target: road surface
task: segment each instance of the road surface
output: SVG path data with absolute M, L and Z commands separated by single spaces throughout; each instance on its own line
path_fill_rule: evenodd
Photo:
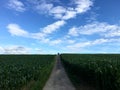
M 60 57 L 58 54 L 56 57 L 56 63 L 50 76 L 50 77 L 45 86 L 43 89 L 44 90 L 75 90 L 75 89 L 73 85 L 69 79 L 64 69 L 62 64 L 61 63 Z

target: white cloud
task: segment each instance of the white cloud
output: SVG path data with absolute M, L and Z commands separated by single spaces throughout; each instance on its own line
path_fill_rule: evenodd
M 36 39 L 43 40 L 44 37 L 46 37 L 46 34 L 41 32 L 36 32 L 38 33 L 33 33 L 29 34 L 32 36 L 29 37 Z
M 48 38 L 43 38 L 42 37 L 41 42 L 46 43 L 52 46 L 57 45 L 63 42 L 61 41 L 63 40 L 58 39 L 52 40 Z
M 77 5 L 74 7 L 68 7 L 66 12 L 62 19 L 67 20 L 73 18 L 74 18 L 78 15 L 76 14 L 80 14 L 83 13 L 89 10 L 93 4 L 94 3 L 90 0 L 74 0 L 73 3 L 73 5 Z
M 21 28 L 19 25 L 15 24 L 9 24 L 7 27 L 10 34 L 11 32 L 11 35 L 20 36 L 22 36 L 27 37 L 28 36 L 28 32 L 22 29 Z
M 82 26 L 76 27 L 75 26 L 69 29 L 68 34 L 66 36 L 69 38 L 66 38 L 67 40 L 71 38 L 72 39 L 74 35 L 74 41 L 76 42 L 72 43 L 68 43 L 66 47 L 67 50 L 68 48 L 70 52 L 71 49 L 71 51 L 76 52 L 78 51 L 79 53 L 82 49 L 83 51 L 87 50 L 87 52 L 91 52 L 89 51 L 93 49 L 94 53 L 95 52 L 96 52 L 98 51 L 94 51 L 96 49 L 94 48 L 99 49 L 97 48 L 98 46 L 102 47 L 103 46 L 104 49 L 99 52 L 105 51 L 103 50 L 107 47 L 110 48 L 112 48 L 112 46 L 120 46 L 118 45 L 120 42 L 120 26 L 116 24 L 111 24 L 104 22 L 99 22 L 95 21 L 97 22 L 93 22 Z M 87 40 L 82 40 L 82 41 L 78 39 L 84 38 L 83 37 L 87 38 L 85 39 Z M 95 40 L 94 36 L 95 38 L 97 35 L 97 39 Z M 106 46 L 105 48 L 104 47 L 105 46 Z M 86 35 L 88 36 L 85 36 Z
M 88 40 L 87 42 L 83 42 L 77 43 L 70 45 L 67 46 L 68 49 L 75 50 L 80 49 L 87 46 L 91 45 L 91 44 Z
M 83 13 L 89 10 L 93 4 L 94 3 L 90 0 L 74 0 L 73 2 L 73 6 L 72 4 L 70 8 L 69 5 L 65 6 L 62 5 L 58 3 L 57 7 L 55 4 L 54 6 L 54 0 L 50 1 L 44 0 L 38 0 L 40 1 L 35 0 L 37 1 L 32 1 L 33 5 L 34 3 L 35 8 L 39 13 L 43 13 L 53 16 L 54 18 L 66 20 L 73 18 L 74 18 L 78 15 L 76 14 L 80 14 Z
M 53 5 L 52 3 L 49 4 L 45 2 L 41 4 L 37 4 L 35 8 L 37 9 L 39 13 L 44 13 L 42 12 L 46 13 L 52 9 Z
M 42 32 L 46 34 L 49 34 L 55 31 L 65 24 L 66 22 L 62 20 L 60 21 L 58 21 L 52 24 L 45 26 L 47 27 L 42 28 Z
M 114 44 L 118 42 L 120 42 L 120 38 L 115 39 L 111 38 L 110 39 L 100 38 L 101 39 L 97 39 L 92 41 L 78 42 L 67 46 L 67 49 L 75 50 L 79 50 L 85 48 L 89 46 L 89 47 L 92 46 L 101 45 L 107 43 L 107 44 L 110 43 Z
M 30 52 L 30 48 L 28 48 L 21 46 L 9 46 L 5 47 L 0 47 L 0 52 L 1 50 L 0 54 L 29 54 Z
M 77 13 L 75 11 L 71 10 L 67 10 L 65 14 L 62 18 L 63 20 L 67 20 L 73 18 L 75 18 Z
M 50 11 L 50 13 L 57 14 L 61 14 L 66 12 L 66 9 L 64 7 L 60 6 L 55 6 L 57 7 L 53 7 Z
M 100 44 L 108 42 L 111 42 L 113 40 L 109 39 L 105 39 L 101 38 L 103 39 L 98 39 L 94 41 L 91 42 L 92 45 Z
M 53 50 L 48 49 L 50 50 L 46 49 L 44 49 L 44 50 L 40 48 L 36 48 L 32 50 L 34 51 L 33 54 L 56 54 L 57 51 Z
M 14 36 L 20 36 L 30 38 L 36 39 L 44 43 L 46 43 L 50 45 L 55 45 L 61 43 L 62 41 L 58 39 L 54 40 L 52 40 L 52 36 L 49 37 L 50 34 L 52 34 L 65 24 L 66 22 L 62 20 L 58 21 L 57 21 L 51 24 L 46 26 L 47 27 L 41 28 L 41 31 L 36 33 L 32 33 L 25 31 L 27 30 L 21 29 L 21 27 L 17 24 L 9 24 L 7 27 L 10 34 Z
M 37 37 L 34 39 L 38 39 L 40 42 L 45 43 L 52 46 L 57 45 L 63 42 L 61 41 L 63 40 L 57 39 L 53 39 L 55 40 L 48 38 L 50 37 L 44 37 L 46 36 L 43 37 L 39 38 L 41 37 Z
M 109 32 L 104 34 L 105 37 L 113 37 L 120 36 L 120 26 L 116 25 L 114 25 L 109 28 L 111 28 Z
M 31 34 L 31 38 L 37 39 L 44 43 L 48 43 L 49 45 L 53 45 L 58 44 L 62 41 L 58 40 L 50 40 L 51 37 L 52 39 L 52 37 L 51 35 L 49 39 L 49 36 L 49 35 L 53 33 L 58 30 L 58 29 L 66 24 L 66 22 L 62 20 L 58 21 L 57 21 L 51 24 L 46 26 L 47 27 L 41 28 L 41 31 L 36 33 L 31 33 L 30 36 Z
M 73 18 L 74 18 L 78 15 L 76 14 L 80 14 L 83 13 L 89 10 L 93 4 L 94 3 L 90 0 L 74 0 L 73 3 L 74 1 L 73 5 L 77 4 L 76 5 L 75 7 L 68 7 L 65 13 L 62 18 L 62 19 L 67 20 Z
M 32 7 L 33 9 L 37 11 L 37 12 L 41 14 L 41 13 L 44 14 L 42 13 L 53 16 L 54 18 L 67 20 L 73 18 L 74 18 L 78 15 L 76 14 L 80 14 L 83 13 L 89 10 L 93 4 L 94 3 L 90 0 L 75 0 L 73 1 L 73 5 L 71 5 L 71 7 L 68 5 L 65 6 L 60 3 L 63 3 L 58 0 L 57 1 L 51 0 L 47 1 L 49 0 L 27 0 L 28 3 L 29 4 L 25 6 L 28 8 L 25 8 L 24 2 L 23 4 L 22 1 L 18 0 L 9 0 L 8 7 L 9 5 L 9 8 L 13 9 L 20 12 L 23 12 L 27 9 Z M 54 3 L 58 2 L 57 3 L 57 4 Z
M 78 13 L 83 13 L 90 9 L 90 6 L 94 5 L 92 4 L 94 3 L 90 0 L 74 0 L 75 4 L 77 4 L 77 5 L 75 9 L 77 12 Z
M 9 0 L 8 7 L 11 9 L 13 9 L 19 12 L 24 12 L 26 9 L 24 5 L 21 1 L 17 0 Z
M 75 43 L 75 40 L 67 40 L 68 44 L 71 44 Z
M 68 33 L 68 35 L 73 36 L 78 36 L 79 35 L 78 30 L 78 28 L 74 27 L 70 29 Z
M 65 8 L 61 6 L 55 6 L 57 7 L 53 7 L 50 11 L 49 9 L 49 14 L 54 16 L 54 17 L 59 19 L 63 17 L 64 13 L 66 12 L 66 8 Z
M 101 35 L 107 37 L 109 37 L 120 36 L 120 26 L 116 25 L 111 25 L 107 23 L 103 22 L 94 22 L 83 26 L 77 27 L 73 27 L 70 29 L 69 30 L 68 35 L 72 36 L 85 35 L 91 35 L 96 34 Z
M 51 34 L 57 30 L 61 27 L 66 24 L 66 22 L 62 20 L 58 21 L 52 24 L 45 26 L 47 27 L 42 28 L 40 33 L 38 33 L 34 34 L 36 38 L 45 43 L 48 43 L 50 45 L 55 45 L 61 43 L 62 41 L 58 39 L 54 40 L 49 40 L 51 39 L 47 36 L 50 34 Z M 51 38 L 52 38 L 52 37 L 51 36 Z
M 56 40 L 54 40 L 49 43 L 52 45 L 57 45 L 61 43 L 63 41 L 59 39 Z
M 96 13 L 97 12 L 92 11 L 89 13 L 89 17 L 86 18 L 87 22 L 92 22 L 97 21 L 97 17 L 100 15 Z
M 0 49 L 0 54 L 3 54 L 4 50 L 1 46 Z

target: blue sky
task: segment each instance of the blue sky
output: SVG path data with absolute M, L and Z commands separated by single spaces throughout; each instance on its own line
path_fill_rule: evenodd
M 52 54 L 60 52 L 61 53 L 120 53 L 120 10 L 119 12 L 120 5 L 120 1 L 118 0 L 1 0 L 0 3 L 0 54 Z

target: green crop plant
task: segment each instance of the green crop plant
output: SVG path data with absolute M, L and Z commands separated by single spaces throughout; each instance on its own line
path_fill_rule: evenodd
M 80 83 L 81 79 L 82 79 L 88 83 L 89 84 L 93 85 L 96 89 L 97 90 L 120 90 L 120 55 L 118 54 L 62 54 L 61 57 L 62 57 L 62 61 L 67 72 L 69 76 L 73 83 L 76 87 L 80 85 L 81 81 Z
M 24 90 L 43 90 L 42 89 L 45 83 L 48 78 L 54 64 L 54 55 L 0 55 L 0 90 L 23 90 L 25 89 L 23 88 L 28 88 Z M 30 88 L 28 87 L 31 82 L 33 82 L 30 86 Z

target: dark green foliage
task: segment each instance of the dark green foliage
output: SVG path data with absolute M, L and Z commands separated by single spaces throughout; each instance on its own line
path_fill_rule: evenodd
M 73 82 L 76 86 L 80 84 L 80 82 L 81 78 L 89 84 L 91 84 L 95 86 L 96 86 L 97 90 L 120 90 L 120 55 L 118 54 L 63 54 L 62 56 L 62 60 L 66 70 L 67 70 L 68 74 Z
M 30 83 L 28 82 L 35 81 L 34 85 L 33 83 L 33 88 L 38 87 L 37 89 L 31 89 L 34 90 L 42 90 L 43 87 L 45 83 L 48 78 L 53 66 L 54 62 L 54 55 L 0 55 L 0 90 L 21 90 L 21 88 L 25 86 Z

